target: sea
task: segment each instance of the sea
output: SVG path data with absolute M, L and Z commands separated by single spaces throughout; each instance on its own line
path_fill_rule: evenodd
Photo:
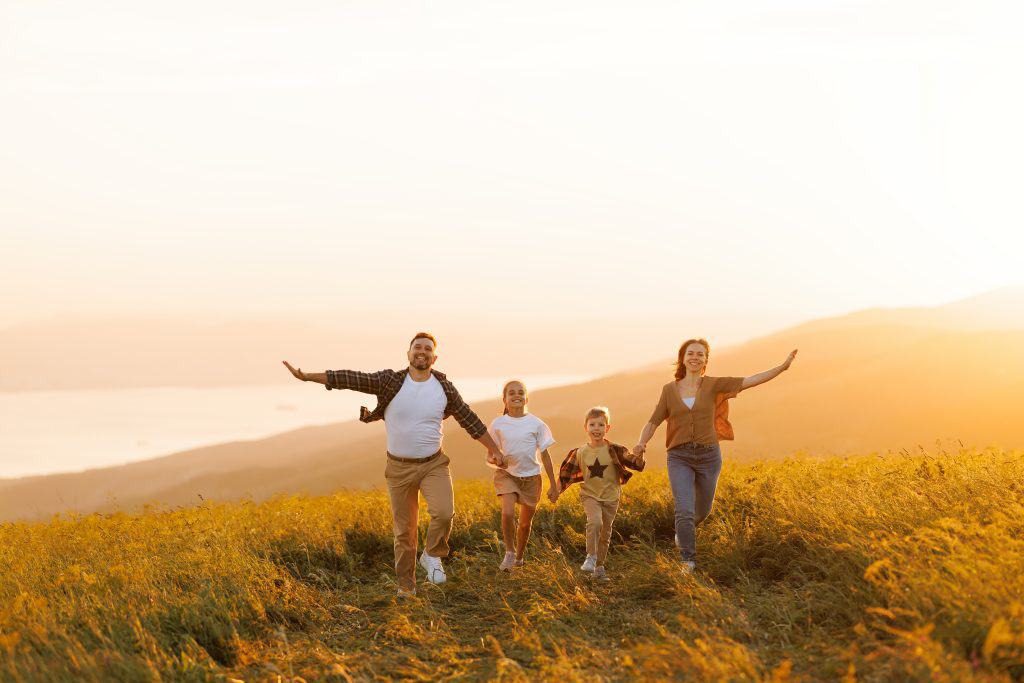
M 307 426 L 328 424 L 356 419 L 360 405 L 374 406 L 375 397 L 348 391 L 326 391 L 321 385 L 295 382 L 274 385 L 214 388 L 158 388 L 58 391 L 40 391 L 0 393 L 0 479 L 86 470 L 140 461 L 207 445 L 260 438 Z M 505 378 L 459 378 L 456 384 L 466 401 L 497 399 Z M 536 375 L 521 377 L 531 390 L 586 381 L 588 377 L 569 375 Z

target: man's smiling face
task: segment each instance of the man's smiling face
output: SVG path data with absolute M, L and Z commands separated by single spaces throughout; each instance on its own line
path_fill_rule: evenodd
M 413 340 L 408 351 L 408 359 L 410 367 L 420 370 L 427 370 L 433 365 L 437 357 L 434 352 L 434 342 L 427 338 L 419 337 Z

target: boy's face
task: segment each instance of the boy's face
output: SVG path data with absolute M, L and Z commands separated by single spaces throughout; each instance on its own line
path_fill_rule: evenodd
M 587 418 L 586 423 L 586 431 L 591 438 L 596 441 L 603 439 L 611 427 L 606 421 L 604 416 Z

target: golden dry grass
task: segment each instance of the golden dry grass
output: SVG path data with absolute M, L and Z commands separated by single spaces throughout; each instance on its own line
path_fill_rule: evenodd
M 671 499 L 663 472 L 639 475 L 626 488 L 607 569 L 613 580 L 598 585 L 581 575 L 583 514 L 575 490 L 539 511 L 526 567 L 510 575 L 499 574 L 498 506 L 488 483 L 466 482 L 456 485 L 457 514 L 448 584 L 440 588 L 421 585 L 419 598 L 399 603 L 394 596 L 390 520 L 386 498 L 379 492 L 280 498 L 261 504 L 221 504 L 164 512 L 55 519 L 47 523 L 0 525 L 0 678 L 31 681 L 284 680 L 627 680 L 1024 680 L 1024 459 L 1020 453 L 993 450 L 908 454 L 823 460 L 800 459 L 725 468 L 714 515 L 697 534 L 702 570 L 693 578 L 680 575 L 672 542 Z

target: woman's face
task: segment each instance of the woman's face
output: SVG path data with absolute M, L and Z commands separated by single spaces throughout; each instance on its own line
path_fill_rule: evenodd
M 699 343 L 691 343 L 685 350 L 683 360 L 688 373 L 702 374 L 707 362 L 707 355 L 705 347 Z

